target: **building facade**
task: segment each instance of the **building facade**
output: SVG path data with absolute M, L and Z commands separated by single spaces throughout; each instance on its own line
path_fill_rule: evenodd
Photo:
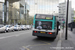
M 3 4 L 4 3 L 0 3 L 0 24 L 3 24 L 3 19 L 4 15 Z
M 75 17 L 74 10 L 73 8 L 72 11 L 71 17 L 72 15 L 71 19 L 72 23 L 75 19 L 73 18 Z
M 21 24 L 27 24 L 25 25 L 29 24 L 29 7 L 30 9 L 29 5 L 24 1 L 26 0 L 21 0 L 20 3 L 20 20 Z
M 59 3 L 59 7 L 58 5 L 59 9 L 59 19 L 60 23 L 63 23 L 64 20 L 66 23 L 66 15 L 67 11 L 66 13 L 67 9 L 67 2 L 62 2 L 64 3 Z M 70 0 L 69 4 L 68 17 L 68 23 L 71 23 L 72 21 L 73 13 L 75 12 L 72 11 L 72 7 L 71 2 Z
M 20 19 L 20 13 L 19 15 L 20 11 L 20 7 L 19 2 L 15 2 L 13 3 L 9 3 L 9 15 L 8 20 L 8 24 L 18 24 L 18 22 Z M 14 5 L 18 4 L 17 5 L 17 6 Z
M 0 2 L 0 24 L 4 23 L 5 25 L 8 24 L 20 24 L 18 23 L 22 24 L 20 23 L 24 24 L 28 24 L 29 20 L 28 22 L 29 18 L 29 5 L 24 1 L 26 0 L 5 0 L 3 4 L 3 2 Z

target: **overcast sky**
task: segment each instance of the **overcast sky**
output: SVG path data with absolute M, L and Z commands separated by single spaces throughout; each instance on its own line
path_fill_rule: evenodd
M 53 12 L 58 13 L 58 7 L 57 7 L 59 3 L 60 2 L 64 2 L 66 0 L 26 0 L 26 1 L 30 6 L 30 13 L 28 13 L 32 16 L 33 16 L 38 13 L 43 14 L 53 14 Z M 75 8 L 75 5 L 74 7 L 75 3 L 75 0 L 71 0 L 72 2 L 72 7 Z

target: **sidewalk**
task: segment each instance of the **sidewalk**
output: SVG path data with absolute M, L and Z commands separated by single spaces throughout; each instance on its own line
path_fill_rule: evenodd
M 75 34 L 73 33 L 69 30 L 68 31 L 68 40 L 65 40 L 65 30 L 63 34 L 62 32 L 62 37 L 61 42 L 62 40 L 61 45 L 61 50 L 75 50 Z M 62 29 L 62 31 L 63 31 L 63 30 Z

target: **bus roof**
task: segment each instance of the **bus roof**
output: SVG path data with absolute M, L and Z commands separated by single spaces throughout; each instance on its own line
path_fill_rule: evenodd
M 35 17 L 35 19 L 46 19 L 53 20 L 53 15 L 48 15 L 50 14 L 46 15 L 48 14 L 36 14 Z
M 48 16 L 52 16 L 54 15 L 46 14 L 35 14 L 38 15 L 43 15 L 46 16 L 44 15 Z

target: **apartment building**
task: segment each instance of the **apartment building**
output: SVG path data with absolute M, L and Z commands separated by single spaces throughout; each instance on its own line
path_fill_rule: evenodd
M 66 21 L 66 15 L 67 11 L 66 13 L 67 9 L 67 2 L 62 2 L 64 3 L 59 3 L 59 7 L 58 5 L 59 9 L 59 20 L 62 24 L 64 19 L 65 23 Z M 74 16 L 73 13 L 74 13 L 72 7 L 71 2 L 70 0 L 69 4 L 68 17 L 68 23 L 71 23 L 72 21 L 72 17 Z

